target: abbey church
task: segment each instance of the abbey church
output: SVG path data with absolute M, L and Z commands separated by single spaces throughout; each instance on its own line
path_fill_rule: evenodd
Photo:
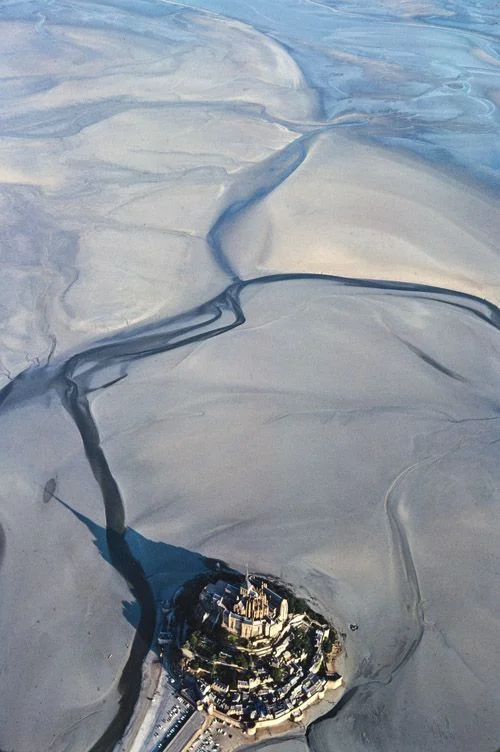
M 288 602 L 269 588 L 266 582 L 254 576 L 247 576 L 243 583 L 238 586 L 222 581 L 211 583 L 205 587 L 200 596 L 200 606 L 202 622 L 209 620 L 211 626 L 219 625 L 235 636 L 249 640 L 277 637 L 281 632 L 288 618 Z

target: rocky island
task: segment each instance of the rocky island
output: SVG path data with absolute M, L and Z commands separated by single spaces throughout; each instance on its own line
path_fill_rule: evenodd
M 335 670 L 334 656 L 340 651 L 340 645 L 331 626 L 291 594 L 280 593 L 261 577 L 248 575 L 242 583 L 231 583 L 222 579 L 205 586 L 200 594 L 189 636 L 182 648 L 182 671 L 193 678 L 199 695 L 198 704 L 209 714 L 222 718 L 252 734 L 260 727 L 282 724 L 286 720 L 300 719 L 305 708 L 324 696 L 327 681 L 339 687 L 341 678 Z
M 337 690 L 326 699 L 336 702 L 342 693 L 342 678 L 336 666 L 343 647 L 333 625 L 292 592 L 290 587 L 271 577 L 248 573 L 243 575 L 228 568 L 187 582 L 161 610 L 158 637 L 160 676 L 155 692 L 149 698 L 151 705 L 131 743 L 120 746 L 121 750 L 163 752 L 199 751 L 209 742 L 216 751 L 228 752 L 264 735 L 284 733 L 298 724 L 305 727 L 309 721 L 326 711 L 319 703 L 330 690 Z M 310 710 L 314 704 L 316 712 Z

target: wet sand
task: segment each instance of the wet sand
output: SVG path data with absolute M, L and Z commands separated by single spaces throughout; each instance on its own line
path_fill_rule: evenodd
M 2 683 L 9 688 L 0 706 L 0 748 L 41 752 L 109 752 L 131 717 L 155 620 L 153 601 L 206 568 L 207 558 L 273 572 L 338 619 L 346 635 L 347 692 L 336 711 L 313 723 L 304 739 L 287 739 L 287 748 L 451 752 L 496 748 L 499 741 L 498 678 L 491 656 L 499 635 L 494 593 L 498 544 L 498 374 L 499 98 L 498 11 L 490 4 L 428 2 L 259 0 L 250 3 L 189 0 L 183 5 L 152 0 L 77 3 L 13 0 L 0 6 L 2 101 L 0 120 L 0 289 L 1 553 L 0 619 Z

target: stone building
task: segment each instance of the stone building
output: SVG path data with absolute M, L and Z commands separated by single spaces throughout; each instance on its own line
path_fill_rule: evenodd
M 211 583 L 205 587 L 200 596 L 200 607 L 199 611 L 202 621 L 208 621 L 213 626 L 219 624 L 231 634 L 249 640 L 278 637 L 288 619 L 288 601 L 271 590 L 265 581 L 253 576 L 247 576 L 244 582 L 238 586 L 219 580 L 216 584 Z

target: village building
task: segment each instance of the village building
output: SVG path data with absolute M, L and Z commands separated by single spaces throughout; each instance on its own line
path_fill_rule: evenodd
M 197 701 L 199 709 L 252 735 L 259 728 L 282 724 L 286 719 L 299 720 L 307 707 L 323 698 L 327 685 L 339 685 L 343 679 L 334 672 L 333 642 L 330 638 L 330 627 L 321 617 L 310 610 L 304 602 L 290 596 L 294 608 L 290 609 L 285 587 L 282 595 L 270 586 L 264 577 L 249 574 L 239 582 L 221 580 L 207 583 L 199 593 L 193 616 L 194 629 L 182 649 L 184 672 L 194 678 L 198 691 Z

